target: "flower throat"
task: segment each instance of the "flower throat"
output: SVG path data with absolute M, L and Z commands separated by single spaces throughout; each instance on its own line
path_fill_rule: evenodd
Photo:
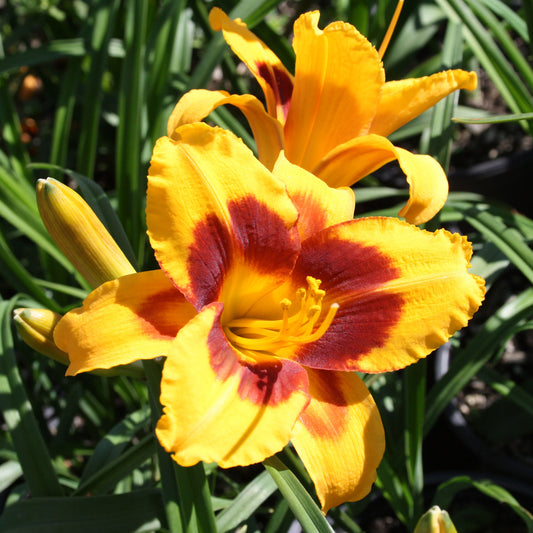
M 318 322 L 322 311 L 322 301 L 326 291 L 318 289 L 322 281 L 309 276 L 306 279 L 308 288 L 299 288 L 296 292 L 296 312 L 289 317 L 289 309 L 293 306 L 293 302 L 285 297 L 280 302 L 282 313 L 282 318 L 278 320 L 271 320 L 248 318 L 236 318 L 225 324 L 224 329 L 227 338 L 235 348 L 246 351 L 261 351 L 272 352 L 296 344 L 304 344 L 316 341 L 323 336 L 331 324 L 339 307 L 337 303 L 332 304 L 323 320 Z

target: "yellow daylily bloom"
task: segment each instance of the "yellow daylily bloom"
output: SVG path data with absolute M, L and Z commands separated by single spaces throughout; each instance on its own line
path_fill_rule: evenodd
M 402 368 L 429 354 L 469 321 L 484 297 L 484 281 L 468 273 L 471 246 L 464 237 L 441 230 L 431 233 L 394 218 L 379 217 L 353 220 L 354 194 L 349 188 L 334 189 L 281 155 L 271 173 L 238 138 L 228 131 L 197 123 L 181 126 L 172 136 L 159 139 L 154 149 L 148 176 L 147 211 L 148 235 L 161 269 L 129 275 L 102 285 L 90 294 L 81 307 L 68 312 L 55 327 L 55 343 L 70 356 L 69 375 L 165 355 L 160 398 L 165 412 L 155 428 L 159 441 L 180 465 L 189 466 L 201 461 L 216 462 L 223 468 L 256 463 L 278 452 L 291 440 L 313 480 L 324 512 L 341 502 L 358 500 L 369 492 L 384 450 L 384 433 L 379 413 L 368 389 L 354 371 L 381 372 Z
M 319 11 L 305 13 L 295 21 L 293 46 L 296 56 L 295 75 L 291 74 L 271 50 L 250 31 L 240 19 L 231 20 L 219 8 L 212 8 L 209 20 L 213 29 L 222 31 L 227 42 L 257 79 L 265 95 L 266 108 L 252 95 L 231 95 L 224 91 L 193 90 L 185 94 L 177 104 L 168 122 L 167 135 L 171 138 L 179 125 L 200 121 L 219 105 L 230 104 L 238 107 L 248 120 L 256 141 L 259 159 L 271 170 L 282 149 L 289 160 L 314 174 L 334 187 L 351 185 L 390 161 L 397 160 L 407 178 L 411 198 L 399 214 L 415 225 L 431 219 L 444 205 L 448 192 L 447 179 L 440 165 L 428 156 L 412 154 L 395 146 L 385 137 L 414 118 L 454 91 L 460 89 L 474 90 L 477 83 L 476 73 L 455 69 L 420 78 L 386 82 L 380 55 L 370 42 L 351 25 L 343 22 L 334 22 L 322 30 L 318 28 Z
M 41 217 L 48 231 L 58 246 L 80 274 L 87 280 L 92 287 L 96 287 L 107 281 L 136 271 L 103 224 L 83 198 L 69 187 L 52 178 L 38 180 L 37 187 L 37 201 Z

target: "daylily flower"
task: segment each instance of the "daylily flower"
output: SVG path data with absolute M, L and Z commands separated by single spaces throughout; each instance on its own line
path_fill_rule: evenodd
M 54 340 L 70 357 L 68 375 L 166 355 L 161 384 L 161 402 L 165 411 L 156 428 L 158 440 L 180 465 L 189 466 L 201 461 L 214 462 L 225 468 L 259 462 L 281 450 L 291 440 L 313 479 L 324 513 L 334 505 L 363 498 L 369 491 L 384 450 L 384 432 L 376 405 L 357 372 L 382 372 L 402 368 L 427 355 L 467 323 L 483 299 L 484 281 L 468 273 L 471 246 L 464 237 L 441 230 L 431 233 L 394 218 L 353 219 L 354 195 L 349 188 L 334 189 L 281 155 L 271 174 L 233 133 L 198 123 L 180 127 L 172 136 L 159 139 L 154 149 L 148 178 L 147 209 L 148 235 L 161 269 L 129 275 L 104 284 L 91 293 L 81 307 L 68 312 L 55 328 Z
M 222 31 L 227 42 L 256 78 L 265 94 L 266 110 L 258 99 L 251 95 L 231 95 L 225 91 L 194 90 L 185 94 L 177 104 L 168 123 L 167 134 L 170 138 L 181 124 L 200 121 L 219 105 L 230 104 L 239 107 L 248 121 L 256 141 L 259 159 L 272 170 L 281 149 L 290 161 L 311 172 L 333 187 L 350 186 L 392 160 L 397 160 L 409 184 L 411 197 L 398 214 L 412 223 L 419 224 L 431 219 L 444 205 L 449 190 L 446 176 L 437 161 L 426 155 L 416 155 L 394 145 L 385 137 L 457 89 L 473 90 L 477 83 L 476 73 L 459 70 L 450 70 L 420 78 L 386 82 L 380 53 L 350 24 L 335 21 L 323 30 L 318 29 L 319 11 L 302 14 L 295 23 L 293 47 L 296 55 L 295 75 L 291 74 L 272 51 L 250 31 L 240 19 L 232 21 L 218 7 L 210 11 L 210 22 L 213 29 Z

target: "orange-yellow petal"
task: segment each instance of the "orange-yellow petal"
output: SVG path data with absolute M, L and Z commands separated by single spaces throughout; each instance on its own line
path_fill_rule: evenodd
M 298 209 L 298 229 L 302 240 L 327 227 L 353 218 L 355 206 L 355 197 L 353 191 L 349 187 L 334 188 L 330 187 L 321 180 L 302 168 L 289 162 L 282 151 L 273 170 L 273 174 L 285 182 L 290 197 Z
M 301 253 L 292 275 L 294 287 L 301 286 L 307 275 L 323 281 L 320 287 L 325 291 L 322 307 L 325 311 L 333 303 L 339 304 L 339 309 L 325 334 L 318 340 L 283 355 L 309 367 L 331 370 L 355 370 L 365 372 L 382 372 L 400 369 L 426 356 L 449 339 L 454 333 L 466 325 L 484 299 L 484 280 L 468 273 L 472 247 L 465 237 L 442 230 L 431 233 L 394 218 L 373 217 L 353 220 L 326 229 L 303 242 Z
M 372 484 L 376 478 L 376 470 L 383 456 L 385 445 L 385 436 L 379 412 L 370 393 L 360 378 L 354 373 L 308 370 L 309 388 L 312 400 L 296 424 L 291 440 L 314 483 L 324 514 L 332 507 L 351 501 L 360 500 L 370 492 Z
M 259 39 L 254 35 L 240 19 L 232 20 L 221 10 L 215 7 L 210 11 L 209 20 L 212 28 L 216 31 L 222 30 L 225 39 L 235 53 L 246 65 L 258 81 L 265 95 L 268 111 L 272 117 L 276 118 L 283 124 L 286 118 L 293 87 L 293 77 L 284 66 L 276 55 Z
M 283 130 L 280 122 L 267 113 L 259 100 L 251 95 L 231 95 L 225 91 L 211 91 L 202 89 L 188 91 L 177 103 L 167 123 L 167 136 L 173 139 L 176 129 L 183 124 L 189 124 L 200 121 L 209 115 L 213 110 L 222 105 L 230 104 L 238 108 L 245 116 L 251 127 L 256 144 L 259 160 L 271 170 L 283 146 Z
M 293 47 L 296 53 L 295 81 L 293 94 L 285 129 L 285 147 L 287 159 L 310 171 L 332 148 L 357 136 L 366 134 L 376 111 L 385 79 L 383 67 L 376 51 L 368 40 L 351 25 L 341 22 L 332 23 L 323 30 L 318 29 L 319 11 L 302 14 L 295 23 Z
M 155 270 L 134 274 L 103 284 L 88 296 L 81 307 L 68 312 L 59 322 L 54 330 L 54 339 L 57 346 L 69 355 L 70 365 L 66 375 L 74 375 L 80 372 L 96 369 L 105 369 L 130 363 L 137 360 L 154 358 L 166 354 L 169 346 L 180 328 L 190 320 L 196 313 L 194 309 L 175 288 L 161 270 Z
M 161 401 L 165 413 L 156 426 L 156 434 L 163 447 L 183 466 L 193 465 L 200 461 L 215 462 L 225 468 L 259 462 L 279 451 L 288 443 L 294 423 L 309 401 L 307 375 L 303 368 L 291 362 L 265 357 L 258 360 L 242 356 L 229 345 L 220 324 L 223 304 L 215 303 L 207 306 L 185 327 L 179 333 L 169 352 L 164 367 L 161 385 Z
M 387 136 L 434 105 L 440 100 L 455 91 L 461 89 L 474 90 L 477 85 L 477 77 L 475 72 L 468 72 L 458 69 L 440 72 L 426 77 L 386 82 L 377 111 L 369 132 L 381 135 Z
M 238 285 L 244 290 L 260 293 L 263 287 L 274 287 L 285 280 L 293 265 L 299 250 L 299 238 L 296 226 L 297 212 L 285 189 L 283 182 L 272 176 L 240 139 L 228 131 L 198 123 L 180 127 L 175 134 L 176 139 L 160 138 L 154 149 L 148 180 L 147 213 L 148 234 L 159 263 L 176 285 L 199 310 L 207 303 L 221 300 L 221 292 L 228 278 L 234 276 L 228 283 Z M 239 279 L 241 270 L 254 271 L 253 278 Z
M 332 150 L 312 171 L 316 175 L 322 179 L 332 187 L 349 186 L 392 160 L 396 159 L 405 175 L 409 186 L 409 200 L 398 214 L 413 224 L 419 224 L 429 221 L 443 206 L 448 196 L 448 182 L 445 174 L 439 163 L 430 156 L 421 154 L 414 154 L 404 149 L 394 146 L 387 138 L 374 134 L 356 138 Z

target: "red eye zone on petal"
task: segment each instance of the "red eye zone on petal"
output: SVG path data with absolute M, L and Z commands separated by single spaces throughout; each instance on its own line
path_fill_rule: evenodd
M 264 63 L 255 63 L 259 74 L 271 88 L 274 94 L 277 107 L 283 108 L 283 113 L 285 118 L 287 117 L 289 105 L 291 100 L 293 89 L 293 85 L 292 81 L 284 70 L 278 68 L 274 65 L 268 65 Z
M 324 371 L 322 374 L 325 379 L 311 381 L 310 386 L 310 393 L 312 397 L 319 396 L 321 401 L 319 408 L 313 402 L 300 416 L 301 420 L 310 432 L 321 438 L 325 439 L 330 438 L 335 439 L 334 434 L 337 432 L 342 433 L 344 425 L 346 424 L 346 416 L 348 412 L 345 398 L 342 391 L 341 382 L 336 373 Z M 319 390 L 315 390 L 318 386 Z M 339 409 L 345 407 L 347 409 Z
M 194 243 L 190 248 L 187 268 L 191 279 L 191 289 L 195 299 L 195 306 L 199 309 L 204 305 L 218 300 L 222 285 L 236 258 L 241 259 L 257 272 L 270 273 L 279 269 L 281 264 L 292 266 L 300 246 L 296 227 L 287 228 L 281 217 L 253 196 L 227 202 L 231 227 L 225 226 L 217 215 L 208 215 L 194 230 Z
M 295 360 L 301 364 L 315 368 L 334 370 L 357 369 L 357 360 L 376 348 L 385 344 L 391 331 L 401 318 L 404 306 L 403 297 L 383 288 L 389 281 L 400 278 L 401 273 L 392 260 L 375 247 L 332 237 L 327 230 L 305 241 L 294 272 L 296 280 L 311 275 L 322 280 L 322 287 L 326 292 L 327 303 L 338 302 L 339 310 L 324 336 L 315 342 L 300 347 Z
M 307 389 L 307 375 L 304 369 L 297 364 L 290 361 L 283 361 L 274 357 L 264 357 L 256 362 L 250 360 L 240 360 L 238 354 L 228 342 L 222 328 L 219 324 L 212 328 L 209 334 L 207 343 L 210 355 L 210 365 L 219 380 L 225 381 L 235 375 L 239 380 L 238 393 L 241 398 L 255 404 L 261 404 L 273 406 L 288 400 L 295 391 Z
M 190 313 L 191 319 L 195 314 L 195 310 L 180 294 L 176 289 L 171 289 L 166 291 L 153 294 L 142 302 L 135 311 L 137 317 L 142 323 L 143 328 L 149 336 L 154 336 L 165 337 L 171 339 L 175 337 L 178 331 L 183 324 L 183 320 L 178 322 L 175 317 L 183 315 L 184 308 L 190 308 Z

